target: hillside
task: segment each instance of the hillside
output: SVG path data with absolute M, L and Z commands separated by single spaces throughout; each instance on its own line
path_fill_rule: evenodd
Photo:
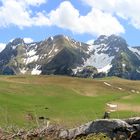
M 99 118 L 102 118 L 105 108 L 105 103 L 118 103 L 118 111 L 111 114 L 111 118 L 122 118 L 127 117 L 136 116 L 140 114 L 140 109 L 139 111 L 140 104 L 139 102 L 140 98 L 139 94 L 140 94 L 140 81 L 132 81 L 121 79 L 115 77 L 99 79 L 85 79 L 68 77 L 56 76 L 0 76 L 0 107 L 1 111 L 0 120 L 0 125 L 5 126 L 16 125 L 30 127 L 38 125 L 38 122 L 43 123 L 38 119 L 41 117 L 50 118 L 50 121 L 66 126 L 73 126 L 81 124 L 85 122 Z M 31 120 L 27 117 L 32 116 Z

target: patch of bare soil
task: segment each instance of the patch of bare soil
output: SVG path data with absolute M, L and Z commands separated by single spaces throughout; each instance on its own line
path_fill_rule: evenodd
M 114 103 L 118 105 L 118 111 L 129 111 L 136 112 L 140 112 L 140 105 L 124 104 L 125 103 Z M 127 97 L 129 97 L 128 95 Z

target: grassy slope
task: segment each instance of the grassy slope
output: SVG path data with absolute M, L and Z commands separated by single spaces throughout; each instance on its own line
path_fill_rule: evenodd
M 31 126 L 36 125 L 36 121 L 28 121 L 25 116 L 28 114 L 32 114 L 33 116 L 37 118 L 41 116 L 49 117 L 52 121 L 63 124 L 69 126 L 77 125 L 84 122 L 98 118 L 101 118 L 105 109 L 105 104 L 109 102 L 126 103 L 135 103 L 139 104 L 139 94 L 131 93 L 131 89 L 140 90 L 140 82 L 124 80 L 117 78 L 95 79 L 96 80 L 90 79 L 84 79 L 68 77 L 54 76 L 1 76 L 0 79 L 0 125 L 16 125 L 25 126 L 29 125 Z M 135 112 L 132 113 L 130 109 L 125 111 L 122 110 L 114 113 L 112 113 L 112 117 L 128 117 L 135 114 Z M 112 85 L 112 88 L 104 84 L 104 80 Z M 124 97 L 130 96 L 131 94 L 132 98 L 125 99 Z M 120 90 L 116 87 L 122 87 L 125 90 Z M 135 101 L 132 101 L 134 97 Z

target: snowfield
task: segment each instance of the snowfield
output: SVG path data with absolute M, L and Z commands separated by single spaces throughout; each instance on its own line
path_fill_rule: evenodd
M 129 47 L 129 51 L 130 49 L 134 54 L 135 52 L 135 54 L 140 60 L 140 50 L 136 49 L 138 48 Z
M 114 56 L 109 56 L 108 54 L 102 53 L 98 53 L 101 51 L 106 51 L 108 48 L 104 45 L 99 46 L 101 45 L 94 45 L 90 47 L 89 51 L 91 51 L 95 50 L 95 53 L 90 56 L 84 63 L 84 66 L 92 66 L 97 68 L 98 72 L 103 72 L 107 73 L 110 69 L 112 67 L 111 63 L 114 58 Z

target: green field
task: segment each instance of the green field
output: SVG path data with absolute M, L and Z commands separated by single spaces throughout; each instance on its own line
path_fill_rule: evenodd
M 122 118 L 136 116 L 140 115 L 140 81 L 131 81 L 117 78 L 113 77 L 112 78 L 96 79 L 84 79 L 68 77 L 58 76 L 0 76 L 0 126 L 15 125 L 24 127 L 35 126 L 43 123 L 37 118 L 42 117 L 48 117 L 52 123 L 55 123 L 70 127 L 78 125 L 85 122 L 99 118 L 102 118 L 105 108 L 106 103 L 118 103 L 118 111 L 111 113 L 111 118 Z M 29 114 L 33 117 L 32 120 L 27 117 Z M 111 86 L 106 85 L 105 82 L 111 85 Z

